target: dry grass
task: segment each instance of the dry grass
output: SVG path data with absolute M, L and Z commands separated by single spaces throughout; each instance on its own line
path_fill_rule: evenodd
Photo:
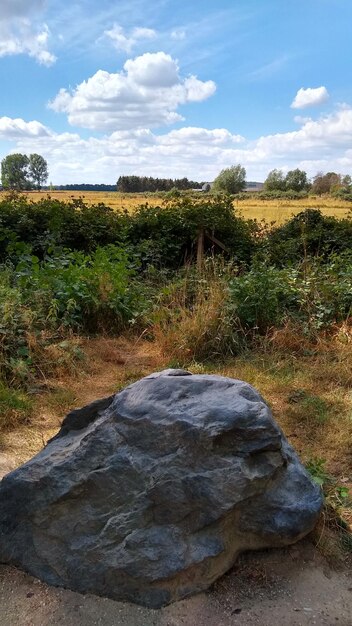
M 272 406 L 275 417 L 294 446 L 305 461 L 319 457 L 326 459 L 327 469 L 337 477 L 352 477 L 352 349 L 352 342 L 342 341 L 337 331 L 334 336 L 323 340 L 311 351 L 301 354 L 285 351 L 282 345 L 261 353 L 249 352 L 243 356 L 229 359 L 225 364 L 214 363 L 205 365 L 194 361 L 188 368 L 194 372 L 209 372 L 242 379 L 254 385 Z M 115 339 L 102 337 L 81 340 L 80 347 L 86 356 L 81 371 L 77 371 L 75 376 L 66 371 L 47 379 L 47 392 L 34 397 L 35 408 L 31 425 L 31 433 L 43 426 L 52 434 L 68 409 L 83 405 L 95 399 L 112 393 L 129 383 L 151 372 L 174 364 L 175 357 L 168 352 L 165 338 L 160 336 L 156 342 L 149 342 L 142 339 L 121 338 Z M 27 456 L 23 446 L 23 437 L 27 438 L 29 429 L 21 429 L 21 438 L 15 430 L 10 437 L 12 445 L 21 449 L 21 460 Z M 42 437 L 39 436 L 37 450 L 42 446 Z
M 17 420 L 12 423 L 12 428 L 1 432 L 0 450 L 7 453 L 15 459 L 17 464 L 24 462 L 36 454 L 57 431 L 66 413 L 73 409 L 89 403 L 98 398 L 108 396 L 151 372 L 164 367 L 165 362 L 160 355 L 159 348 L 154 344 L 136 339 L 121 338 L 115 339 L 101 337 L 93 339 L 79 339 L 79 346 L 85 357 L 80 366 L 76 363 L 74 368 L 58 368 L 47 375 L 40 389 L 41 393 L 33 394 L 31 404 L 32 408 L 31 412 L 27 411 L 26 422 Z
M 324 215 L 333 216 L 340 218 L 346 217 L 351 211 L 351 203 L 338 199 L 327 197 L 310 197 L 306 199 L 292 200 L 261 200 L 251 196 L 247 199 L 234 201 L 235 210 L 246 219 L 264 220 L 269 223 L 274 222 L 278 225 L 282 224 L 293 216 L 306 208 L 316 208 L 321 210 Z M 81 198 L 89 205 L 103 203 L 117 210 L 125 210 L 132 212 L 139 206 L 146 203 L 152 206 L 161 205 L 165 200 L 165 196 L 154 194 L 126 194 L 115 192 L 56 191 L 45 192 L 30 191 L 25 194 L 34 202 L 47 197 L 69 202 L 73 199 Z M 0 191 L 0 200 L 5 193 Z
M 242 379 L 254 385 L 271 404 L 276 418 L 291 442 L 305 461 L 314 458 L 325 458 L 327 470 L 336 476 L 352 478 L 352 453 L 351 449 L 352 433 L 352 343 L 342 342 L 338 334 L 329 339 L 324 339 L 311 350 L 306 350 L 299 354 L 276 348 L 261 355 L 250 353 L 245 357 L 240 357 L 225 366 L 214 367 L 217 373 Z
M 295 200 L 279 199 L 281 200 L 260 200 L 257 198 L 251 198 L 235 201 L 234 206 L 238 213 L 247 219 L 256 219 L 259 221 L 264 220 L 269 223 L 274 222 L 277 226 L 282 224 L 306 208 L 315 208 L 321 210 L 322 214 L 328 216 L 333 216 L 344 219 L 347 215 L 351 215 L 351 203 L 342 200 L 329 197 L 317 197 Z
M 175 366 L 184 366 L 193 361 L 209 360 L 209 356 L 214 359 L 230 355 L 238 351 L 238 334 L 234 332 L 229 317 L 223 314 L 224 303 L 227 297 L 225 284 L 213 272 L 208 272 L 206 280 L 193 286 L 189 279 L 181 281 L 168 290 L 157 308 L 157 316 L 152 329 L 153 336 L 163 355 Z
M 98 204 L 102 203 L 116 210 L 126 210 L 132 212 L 134 209 L 147 202 L 149 205 L 156 206 L 161 204 L 164 200 L 163 196 L 138 194 L 126 194 L 114 192 L 95 192 L 73 191 L 54 191 L 46 192 L 31 191 L 29 192 L 23 192 L 31 201 L 36 202 L 48 197 L 65 202 L 69 202 L 75 199 L 82 199 L 88 205 Z M 7 194 L 0 191 L 0 200 Z

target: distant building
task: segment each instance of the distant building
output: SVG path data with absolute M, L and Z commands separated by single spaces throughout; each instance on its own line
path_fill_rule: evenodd
M 263 190 L 264 184 L 264 183 L 252 181 L 248 181 L 247 183 L 246 181 L 246 187 L 244 191 L 249 192 L 258 192 Z

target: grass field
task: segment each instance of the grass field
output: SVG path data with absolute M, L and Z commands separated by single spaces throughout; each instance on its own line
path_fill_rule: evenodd
M 351 215 L 352 208 L 349 202 L 329 197 L 310 197 L 305 199 L 293 200 L 261 200 L 257 198 L 249 198 L 245 200 L 234 201 L 234 205 L 240 215 L 247 219 L 255 219 L 260 220 L 264 219 L 268 222 L 274 222 L 279 225 L 283 223 L 306 208 L 311 208 L 320 209 L 323 214 L 327 216 L 334 216 L 341 219 Z
M 323 214 L 343 218 L 352 212 L 351 203 L 331 197 L 310 197 L 305 199 L 293 200 L 282 199 L 278 200 L 262 200 L 255 197 L 248 197 L 248 199 L 234 201 L 234 206 L 237 212 L 245 218 L 250 219 L 264 220 L 268 222 L 274 222 L 279 225 L 306 208 L 316 208 L 321 210 Z M 132 211 L 137 207 L 146 203 L 153 206 L 159 205 L 165 202 L 165 196 L 154 194 L 126 194 L 115 192 L 79 192 L 65 191 L 35 192 L 27 192 L 28 197 L 35 202 L 43 198 L 49 197 L 68 202 L 73 199 L 82 198 L 88 205 L 103 203 L 115 209 Z M 0 192 L 0 199 L 4 196 L 4 192 Z M 203 196 L 206 198 L 211 196 Z

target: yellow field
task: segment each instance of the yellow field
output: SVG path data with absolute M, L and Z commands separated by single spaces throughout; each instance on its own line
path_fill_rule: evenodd
M 130 211 L 147 202 L 152 206 L 160 205 L 164 199 L 162 196 L 138 194 L 126 194 L 114 192 L 103 192 L 63 191 L 47 191 L 43 192 L 32 191 L 28 192 L 23 192 L 32 202 L 37 202 L 43 198 L 51 198 L 68 202 L 72 200 L 81 198 L 86 204 L 90 205 L 102 203 L 114 209 L 121 210 L 126 209 Z M 0 199 L 7 193 L 0 191 Z
M 352 205 L 348 202 L 329 197 L 313 197 L 297 200 L 263 200 L 253 197 L 247 199 L 233 201 L 237 213 L 247 219 L 265 220 L 270 223 L 282 224 L 294 215 L 307 208 L 316 208 L 321 210 L 324 215 L 335 216 L 341 219 L 352 214 Z M 165 201 L 165 196 L 153 194 L 127 194 L 115 192 L 91 192 L 69 191 L 33 192 L 27 192 L 28 197 L 35 202 L 47 197 L 65 201 L 69 201 L 75 198 L 81 198 L 88 204 L 96 204 L 103 203 L 115 209 L 132 211 L 137 207 L 146 203 L 153 206 L 160 205 Z M 0 192 L 1 199 L 5 192 Z M 200 194 L 194 197 L 200 198 Z
M 295 200 L 260 200 L 257 198 L 249 198 L 245 200 L 235 201 L 234 205 L 238 213 L 247 219 L 265 220 L 270 223 L 282 224 L 295 215 L 307 208 L 312 208 L 319 209 L 325 216 L 334 216 L 341 219 L 348 216 L 352 216 L 352 205 L 348 202 L 329 197 L 308 197 L 310 198 Z

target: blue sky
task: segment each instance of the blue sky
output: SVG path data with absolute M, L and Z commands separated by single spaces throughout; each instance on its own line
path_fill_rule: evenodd
M 0 0 L 0 159 L 11 152 L 40 153 L 47 159 L 52 183 L 59 184 L 79 182 L 114 183 L 120 175 L 133 174 L 174 177 L 185 176 L 198 180 L 212 180 L 222 168 L 239 163 L 246 167 L 248 179 L 263 180 L 271 169 L 304 168 L 311 177 L 319 171 L 352 172 L 352 45 L 351 40 L 352 4 L 349 0 L 231 0 L 177 2 L 173 0 L 86 0 L 70 3 L 59 0 Z

